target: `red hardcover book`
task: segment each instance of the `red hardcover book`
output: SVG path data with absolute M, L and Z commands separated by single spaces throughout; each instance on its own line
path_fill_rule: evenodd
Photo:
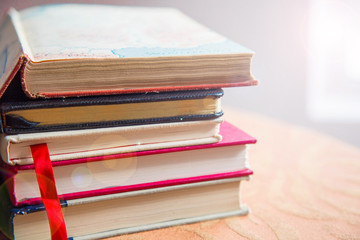
M 206 181 L 247 176 L 252 174 L 247 160 L 247 144 L 254 144 L 257 140 L 229 123 L 223 122 L 220 128 L 220 133 L 223 137 L 220 142 L 210 144 L 153 150 L 120 154 L 68 160 L 52 163 L 58 193 L 60 200 L 67 200 L 133 191 Z M 13 204 L 17 206 L 40 203 L 40 193 L 38 188 L 34 166 L 32 165 L 7 166 L 8 175 L 7 182 Z

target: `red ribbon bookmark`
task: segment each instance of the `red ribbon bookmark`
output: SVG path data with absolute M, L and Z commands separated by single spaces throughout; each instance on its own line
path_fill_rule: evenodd
M 57 193 L 52 164 L 50 160 L 48 148 L 46 143 L 43 144 L 33 145 L 32 144 L 31 149 L 34 162 L 37 179 L 41 195 L 41 198 L 45 206 L 48 217 L 49 225 L 50 225 L 51 237 L 52 240 L 67 240 L 67 235 L 65 223 L 63 215 L 61 208 L 60 201 Z

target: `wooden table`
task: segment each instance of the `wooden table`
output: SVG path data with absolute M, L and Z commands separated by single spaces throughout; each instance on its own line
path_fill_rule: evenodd
M 108 240 L 173 239 L 207 239 L 211 240 L 236 239 L 360 239 L 360 149 L 332 138 L 301 127 L 291 125 L 264 117 L 240 112 L 227 108 L 225 112 L 225 119 L 241 128 L 258 139 L 258 143 L 252 146 L 249 153 L 250 161 L 254 174 L 251 180 L 241 185 L 242 202 L 247 204 L 253 211 L 247 216 L 228 218 L 127 235 L 112 238 Z

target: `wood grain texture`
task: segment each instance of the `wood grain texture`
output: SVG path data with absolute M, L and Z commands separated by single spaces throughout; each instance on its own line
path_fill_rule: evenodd
M 304 128 L 291 125 L 261 116 L 225 108 L 225 119 L 244 130 L 258 139 L 258 143 L 250 147 L 250 161 L 254 174 L 251 180 L 242 184 L 242 202 L 247 204 L 253 211 L 246 217 L 235 217 L 186 225 L 110 238 L 107 240 L 178 239 L 204 239 L 209 240 L 232 239 L 249 239 L 253 240 L 264 239 L 341 239 L 345 240 L 360 239 L 360 149 L 332 138 Z

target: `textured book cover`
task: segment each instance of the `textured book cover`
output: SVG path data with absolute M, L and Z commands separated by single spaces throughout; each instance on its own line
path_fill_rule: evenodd
M 212 120 L 175 122 L 155 124 L 151 124 L 128 126 L 76 130 L 68 131 L 59 131 L 31 133 L 8 135 L 1 135 L 0 147 L 2 160 L 8 164 L 13 165 L 25 165 L 33 163 L 32 155 L 29 146 L 43 143 L 47 144 L 52 162 L 74 159 L 96 157 L 125 153 L 158 149 L 162 149 L 187 146 L 206 144 L 218 142 L 221 138 L 219 134 L 220 125 L 223 120 L 219 118 Z
M 104 95 L 120 93 L 162 91 L 229 87 L 255 85 L 257 82 L 252 75 L 250 70 L 252 51 L 218 34 L 189 18 L 176 9 L 166 8 L 128 7 L 100 5 L 57 4 L 34 7 L 18 12 L 12 8 L 2 21 L 0 31 L 4 37 L 0 39 L 0 59 L 2 68 L 0 72 L 0 94 L 1 96 L 12 81 L 21 81 L 22 88 L 29 97 L 53 97 L 95 95 Z
M 8 97 L 7 101 L 3 101 L 0 106 L 2 127 L 2 131 L 7 134 L 68 130 L 107 127 L 111 127 L 174 122 L 205 120 L 214 119 L 223 115 L 222 114 L 220 99 L 223 95 L 223 90 L 219 89 L 211 89 L 207 90 L 177 91 L 174 92 L 147 93 L 99 96 L 76 98 L 31 100 L 24 97 L 22 101 L 10 99 L 17 94 L 12 94 Z

